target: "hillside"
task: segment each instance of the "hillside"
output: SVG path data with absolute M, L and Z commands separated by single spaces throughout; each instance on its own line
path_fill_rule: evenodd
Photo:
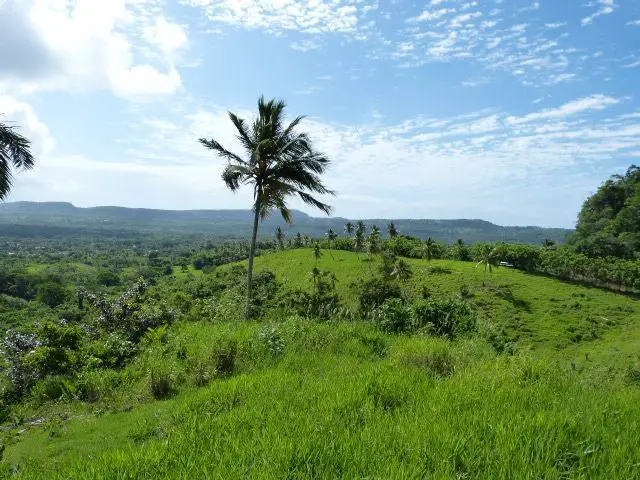
M 637 477 L 640 403 L 640 304 L 633 298 L 500 267 L 487 274 L 471 262 L 408 260 L 414 276 L 397 284 L 410 301 L 441 298 L 464 299 L 478 316 L 477 330 L 451 340 L 421 332 L 389 333 L 375 320 L 348 319 L 359 307 L 357 284 L 378 274 L 380 259 L 348 252 L 326 250 L 315 260 L 312 248 L 269 254 L 257 259 L 257 293 L 273 299 L 259 322 L 242 321 L 242 263 L 223 266 L 210 273 L 185 268 L 161 278 L 149 294 L 150 310 L 164 303 L 183 312 L 178 321 L 160 333 L 151 332 L 143 341 L 144 351 L 123 369 L 88 371 L 68 382 L 77 400 L 46 401 L 42 387 L 15 416 L 44 420 L 5 429 L 4 472 L 18 471 L 18 478 L 273 478 L 631 478 Z M 292 298 L 292 290 L 312 291 L 318 280 L 309 274 L 315 269 L 334 273 L 335 291 L 344 308 L 332 318 L 307 319 L 281 309 L 277 298 Z M 166 393 L 157 401 L 158 378 L 166 382 Z M 271 283 L 267 272 L 274 272 L 277 284 Z
M 0 236 L 19 237 L 49 237 L 90 235 L 101 236 L 131 236 L 135 232 L 209 235 L 220 238 L 237 238 L 250 236 L 252 213 L 248 210 L 195 210 L 181 211 L 106 207 L 78 208 L 69 203 L 51 202 L 40 203 L 32 202 L 0 203 Z M 547 237 L 559 243 L 564 242 L 570 230 L 558 228 L 524 227 L 503 227 L 481 220 L 445 220 L 393 219 L 401 233 L 422 238 L 432 237 L 437 240 L 449 243 L 461 238 L 470 243 L 481 241 L 501 241 L 538 244 Z M 278 215 L 273 215 L 265 221 L 261 229 L 261 236 L 271 236 L 278 225 L 290 236 L 298 232 L 314 237 L 322 237 L 330 229 L 341 233 L 348 218 L 316 218 L 299 211 L 293 211 L 294 225 L 286 225 Z M 365 219 L 367 227 L 376 224 L 382 228 L 388 223 L 389 219 Z

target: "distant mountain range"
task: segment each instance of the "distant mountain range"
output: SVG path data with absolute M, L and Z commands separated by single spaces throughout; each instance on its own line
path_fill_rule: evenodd
M 251 210 L 165 210 L 130 208 L 105 206 L 88 208 L 80 208 L 65 202 L 15 202 L 0 204 L 0 236 L 11 237 L 106 236 L 113 237 L 143 234 L 204 235 L 225 239 L 248 237 L 251 233 L 252 215 Z M 572 230 L 559 228 L 525 227 L 503 227 L 481 220 L 462 219 L 458 220 L 392 219 L 400 233 L 423 238 L 432 237 L 438 241 L 453 242 L 460 237 L 467 243 L 482 241 L 500 241 L 538 244 L 546 237 L 561 243 Z M 289 235 L 301 234 L 319 238 L 331 229 L 342 235 L 345 223 L 358 221 L 341 218 L 316 218 L 299 211 L 293 211 L 294 225 L 287 225 L 276 212 L 262 224 L 260 233 L 262 237 L 273 235 L 275 228 L 279 226 Z M 376 223 L 385 233 L 389 219 L 363 219 L 368 228 Z

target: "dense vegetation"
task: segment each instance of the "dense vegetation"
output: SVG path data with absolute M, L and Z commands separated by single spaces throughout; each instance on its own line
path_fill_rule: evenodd
M 252 476 L 264 471 L 270 476 L 393 476 L 434 474 L 452 477 L 460 473 L 509 479 L 515 470 L 527 475 L 633 476 L 640 452 L 635 446 L 638 393 L 638 309 L 636 300 L 499 267 L 486 272 L 481 258 L 490 246 L 440 245 L 397 235 L 361 252 L 311 247 L 313 240 L 300 238 L 309 248 L 295 248 L 296 239 L 285 239 L 283 252 L 277 241 L 260 245 L 253 304 L 258 322 L 242 322 L 245 267 L 229 262 L 247 256 L 247 244 L 195 246 L 188 252 L 172 246 L 102 246 L 119 251 L 114 265 L 107 261 L 109 253 L 82 256 L 83 246 L 64 252 L 28 249 L 5 259 L 3 271 L 14 287 L 3 287 L 3 320 L 10 317 L 12 327 L 1 344 L 5 357 L 4 408 L 4 468 L 28 478 L 51 477 L 58 471 L 62 478 L 149 477 L 196 476 Z M 431 252 L 415 260 L 394 255 L 410 244 Z M 455 254 L 478 262 L 437 259 Z M 326 432 L 331 430 L 335 448 L 326 447 Z M 331 236 L 336 246 L 353 238 Z M 92 463 L 81 460 L 87 454 L 98 455 Z M 19 292 L 14 285 L 31 285 Z
M 576 231 L 572 241 L 577 252 L 593 257 L 616 257 L 640 260 L 640 168 L 634 165 L 629 168 L 625 175 L 616 175 L 600 186 L 596 193 L 585 202 L 580 213 Z

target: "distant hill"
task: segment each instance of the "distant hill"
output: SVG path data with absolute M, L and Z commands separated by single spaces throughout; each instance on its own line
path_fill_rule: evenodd
M 83 235 L 100 236 L 129 236 L 141 233 L 145 234 L 204 235 L 220 238 L 235 238 L 248 237 L 251 232 L 252 211 L 248 210 L 165 210 L 130 208 L 106 206 L 87 208 L 80 208 L 65 202 L 15 202 L 0 204 L 0 236 L 19 237 L 50 237 Z M 452 242 L 461 237 L 467 244 L 482 241 L 500 241 L 538 244 L 546 237 L 561 243 L 572 230 L 557 228 L 545 228 L 532 226 L 520 227 L 503 227 L 481 220 L 462 219 L 458 220 L 393 219 L 400 233 L 423 238 L 432 237 L 439 241 Z M 315 237 L 323 236 L 330 228 L 342 235 L 344 226 L 349 220 L 344 218 L 316 218 L 299 211 L 293 211 L 294 225 L 287 225 L 276 213 L 265 221 L 260 232 L 262 236 L 271 236 L 278 225 L 290 236 L 298 232 Z M 364 219 L 365 224 L 369 227 L 376 224 L 385 232 L 388 219 Z

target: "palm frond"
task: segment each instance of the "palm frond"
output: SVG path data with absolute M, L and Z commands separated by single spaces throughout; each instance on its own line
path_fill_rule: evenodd
M 248 152 L 252 152 L 255 148 L 255 142 L 247 128 L 245 120 L 240 118 L 235 114 L 229 111 L 229 116 L 237 131 L 237 138 Z
M 204 138 L 200 138 L 199 140 L 202 145 L 211 150 L 215 152 L 220 156 L 227 159 L 229 161 L 236 162 L 242 165 L 247 165 L 247 162 L 240 157 L 236 154 L 227 150 L 218 142 L 214 139 L 208 140 Z
M 11 189 L 13 176 L 10 168 L 23 169 L 29 169 L 33 168 L 35 161 L 31 149 L 31 144 L 30 140 L 18 133 L 14 127 L 0 123 L 0 200 L 5 199 Z

